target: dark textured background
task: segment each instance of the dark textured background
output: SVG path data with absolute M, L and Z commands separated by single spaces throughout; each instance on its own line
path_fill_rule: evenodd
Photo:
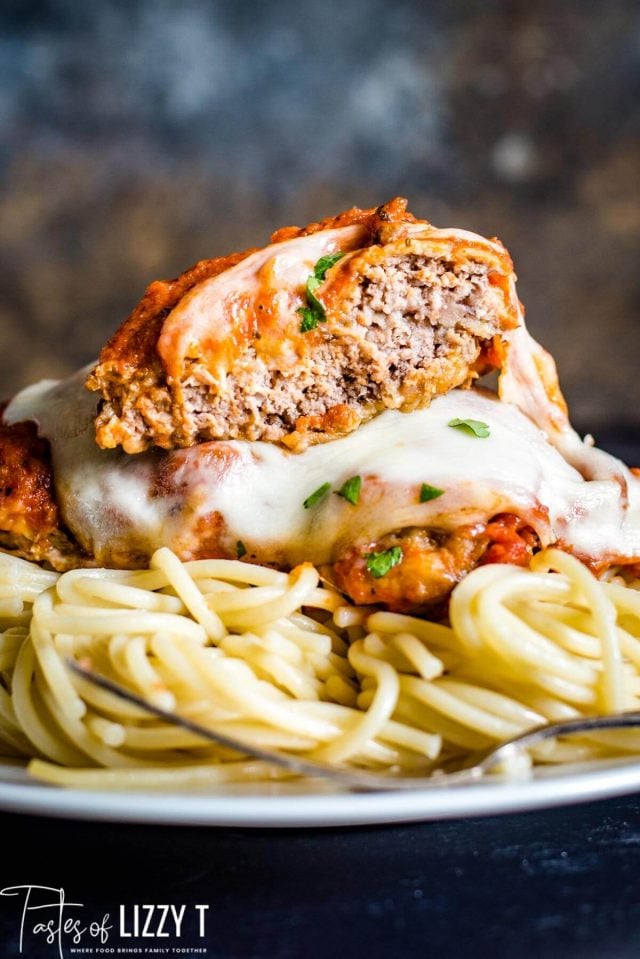
M 55 821 L 1 814 L 2 835 L 13 837 L 20 856 L 6 857 L 0 869 L 3 885 L 42 884 L 64 889 L 68 900 L 84 903 L 84 918 L 99 920 L 108 912 L 114 928 L 106 948 L 131 947 L 204 947 L 186 918 L 183 939 L 125 940 L 116 933 L 119 904 L 153 903 L 186 904 L 192 916 L 195 903 L 209 904 L 206 959 L 488 959 L 637 959 L 640 951 L 640 799 L 632 797 L 489 819 L 342 829 L 266 830 L 217 829 Z M 0 902 L 0 939 L 3 959 L 58 959 L 57 948 L 27 934 L 20 954 L 18 900 L 1 897 Z M 73 959 L 69 938 L 63 938 L 65 959 Z M 202 959 L 194 951 L 183 959 Z
M 504 2 L 344 0 L 340 2 L 171 0 L 2 0 L 0 60 L 0 376 L 4 395 L 38 377 L 59 375 L 90 359 L 154 277 L 174 275 L 198 259 L 260 241 L 278 224 L 308 221 L 354 204 L 373 205 L 398 193 L 409 196 L 414 211 L 440 225 L 459 225 L 501 237 L 514 255 L 531 330 L 556 354 L 576 422 L 584 429 L 640 427 L 640 7 L 630 0 L 548 0 Z

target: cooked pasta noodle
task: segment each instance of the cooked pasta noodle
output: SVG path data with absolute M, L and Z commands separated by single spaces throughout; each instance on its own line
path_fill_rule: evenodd
M 321 582 L 316 568 L 304 563 L 288 574 L 237 561 L 205 560 L 183 563 L 165 547 L 154 554 L 150 569 L 140 571 L 76 570 L 60 575 L 0 553 L 0 748 L 6 756 L 27 757 L 32 775 L 52 783 L 97 788 L 193 787 L 285 777 L 293 774 L 238 754 L 152 716 L 71 672 L 64 662 L 70 656 L 166 708 L 256 745 L 276 748 L 326 762 L 419 775 L 457 765 L 472 753 L 545 722 L 640 707 L 640 591 L 613 574 L 599 581 L 574 557 L 550 548 L 536 555 L 529 570 L 500 564 L 477 568 L 451 594 L 450 627 L 412 616 L 353 606 Z M 543 743 L 532 752 L 535 762 L 560 763 L 640 751 L 640 733 L 628 730 Z

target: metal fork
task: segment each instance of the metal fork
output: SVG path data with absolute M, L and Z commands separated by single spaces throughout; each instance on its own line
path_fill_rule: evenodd
M 355 791 L 403 791 L 458 787 L 477 783 L 502 764 L 516 760 L 528 749 L 544 741 L 558 737 L 596 731 L 640 727 L 640 710 L 622 713 L 579 718 L 535 727 L 486 751 L 473 765 L 450 773 L 437 771 L 427 776 L 397 776 L 393 774 L 379 774 L 352 767 L 334 766 L 278 750 L 261 747 L 203 725 L 169 710 L 160 707 L 116 682 L 90 669 L 70 657 L 65 662 L 72 672 L 98 687 L 167 722 L 187 730 L 211 742 L 298 774 L 327 779 Z

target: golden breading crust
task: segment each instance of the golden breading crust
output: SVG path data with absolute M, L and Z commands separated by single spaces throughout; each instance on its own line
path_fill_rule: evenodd
M 217 439 L 263 440 L 282 444 L 295 451 L 344 435 L 385 408 L 408 410 L 427 405 L 434 396 L 471 383 L 485 365 L 492 344 L 518 325 L 520 316 L 510 256 L 498 242 L 459 231 L 441 231 L 407 213 L 405 200 L 397 198 L 374 210 L 354 209 L 302 229 L 292 226 L 275 232 L 270 246 L 199 263 L 174 281 L 153 283 L 136 309 L 103 350 L 86 386 L 103 396 L 96 422 L 97 443 L 106 449 L 121 446 L 128 453 L 139 453 L 154 445 L 168 450 Z
M 38 437 L 36 424 L 31 422 L 17 423 L 10 426 L 3 423 L 0 415 L 0 547 L 23 558 L 45 563 L 58 570 L 87 565 L 89 561 L 72 536 L 63 526 L 55 497 L 49 443 Z

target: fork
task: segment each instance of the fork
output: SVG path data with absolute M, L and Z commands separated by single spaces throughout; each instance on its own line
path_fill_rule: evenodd
M 403 791 L 459 787 L 480 782 L 493 770 L 504 764 L 522 759 L 526 751 L 539 743 L 558 737 L 596 731 L 640 727 L 640 710 L 614 714 L 586 717 L 537 726 L 489 749 L 472 765 L 453 772 L 436 771 L 427 776 L 404 776 L 373 773 L 363 769 L 331 765 L 279 750 L 261 747 L 203 725 L 173 711 L 162 708 L 111 679 L 94 671 L 71 658 L 66 658 L 66 666 L 79 677 L 158 718 L 196 734 L 206 740 L 297 774 L 323 778 L 358 792 Z

